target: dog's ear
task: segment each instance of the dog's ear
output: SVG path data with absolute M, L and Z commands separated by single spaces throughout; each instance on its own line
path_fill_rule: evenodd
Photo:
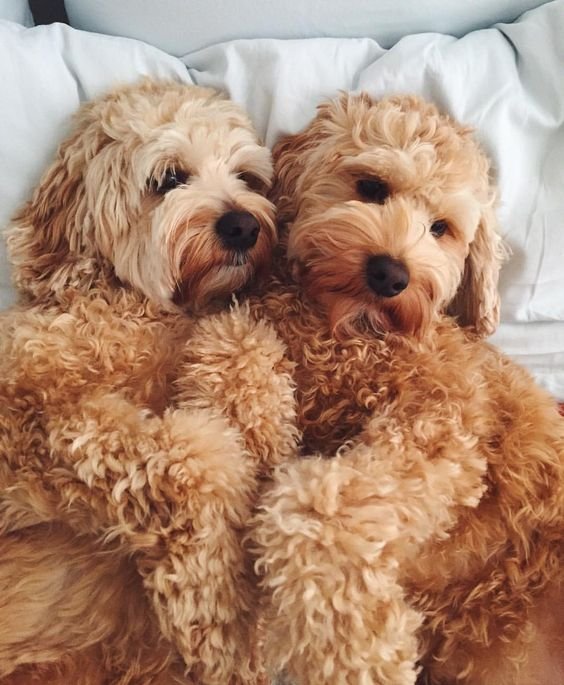
M 79 116 L 75 131 L 59 148 L 54 161 L 44 174 L 29 201 L 14 217 L 7 233 L 7 244 L 13 268 L 15 286 L 36 300 L 49 294 L 77 284 L 84 269 L 92 276 L 92 262 L 80 254 L 79 243 L 86 230 L 83 174 L 87 157 L 93 156 L 108 139 L 102 131 L 89 126 L 85 116 Z M 88 136 L 84 135 L 87 125 L 89 129 Z
M 487 337 L 495 331 L 499 322 L 499 308 L 500 304 L 498 286 L 500 268 L 507 255 L 507 251 L 498 232 L 498 224 L 493 206 L 491 204 L 484 208 L 474 239 L 470 245 L 460 286 L 449 308 L 449 313 L 457 317 L 460 325 L 473 329 L 478 336 Z
M 321 141 L 324 137 L 318 117 L 302 132 L 282 138 L 273 148 L 274 172 L 274 183 L 268 196 L 277 207 L 278 219 L 283 223 L 291 221 L 297 213 L 297 201 L 298 197 L 297 186 L 300 179 L 308 162 L 309 154 Z

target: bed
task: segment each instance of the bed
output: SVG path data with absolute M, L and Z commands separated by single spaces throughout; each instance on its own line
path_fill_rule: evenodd
M 68 23 L 35 25 L 27 0 L 0 0 L 0 224 L 2 228 L 28 195 L 68 129 L 70 118 L 80 103 L 121 82 L 131 82 L 146 74 L 221 88 L 248 110 L 265 142 L 272 145 L 281 134 L 297 131 L 312 117 L 317 103 L 344 90 L 365 90 L 375 97 L 392 92 L 416 92 L 435 101 L 440 108 L 475 127 L 478 137 L 492 158 L 499 191 L 499 213 L 502 233 L 512 253 L 501 276 L 502 322 L 492 341 L 531 372 L 558 401 L 564 401 L 564 77 L 564 0 L 477 0 L 471 4 L 451 0 L 333 0 L 278 3 L 271 0 L 253 1 L 168 0 L 166 4 L 142 0 L 65 0 Z M 0 307 L 7 307 L 15 300 L 3 240 L 0 244 Z

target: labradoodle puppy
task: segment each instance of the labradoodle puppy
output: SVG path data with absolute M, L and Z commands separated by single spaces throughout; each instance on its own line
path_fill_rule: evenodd
M 283 346 L 273 337 L 259 348 L 238 381 L 240 422 L 267 413 L 274 438 L 254 449 L 252 426 L 243 434 L 216 409 L 179 408 L 174 401 L 179 359 L 189 342 L 196 312 L 208 311 L 240 289 L 268 266 L 275 237 L 273 206 L 258 189 L 270 186 L 272 171 L 271 153 L 260 145 L 247 117 L 237 107 L 211 90 L 172 83 L 148 81 L 118 90 L 81 108 L 72 134 L 62 145 L 31 199 L 15 219 L 8 241 L 22 304 L 0 317 L 0 675 L 3 683 L 190 683 L 222 685 L 251 681 L 252 590 L 239 538 L 253 503 L 256 481 L 274 461 L 289 457 L 294 447 L 292 380 L 284 368 Z M 245 349 L 250 359 L 254 342 L 248 337 Z M 269 376 L 276 371 L 277 385 L 269 384 Z
M 564 424 L 552 399 L 535 385 L 527 373 L 480 339 L 495 329 L 498 317 L 497 277 L 504 251 L 497 233 L 488 163 L 467 129 L 415 97 L 391 97 L 375 102 L 363 94 L 321 106 L 318 115 L 303 132 L 281 141 L 275 150 L 276 200 L 286 227 L 287 263 L 282 259 L 262 295 L 250 299 L 250 310 L 235 312 L 238 325 L 245 316 L 270 321 L 295 364 L 299 423 L 305 454 L 325 455 L 291 460 L 276 469 L 271 487 L 264 493 L 253 536 L 264 596 L 263 649 L 268 668 L 301 685 L 412 685 L 416 680 L 433 685 L 560 685 L 564 680 L 561 637 L 564 631 Z M 241 361 L 231 313 L 200 320 L 187 354 L 183 395 L 189 407 L 194 392 L 235 416 L 237 396 L 230 381 Z M 205 371 L 223 364 L 223 378 Z

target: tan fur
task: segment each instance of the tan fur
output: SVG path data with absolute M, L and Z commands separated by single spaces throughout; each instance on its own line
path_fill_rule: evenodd
M 255 497 L 257 479 L 294 449 L 292 420 L 270 450 L 265 446 L 262 461 L 248 450 L 243 434 L 216 407 L 182 408 L 174 399 L 183 347 L 189 347 L 195 311 L 215 308 L 267 267 L 275 237 L 272 203 L 245 183 L 250 174 L 267 187 L 273 170 L 269 152 L 259 144 L 246 116 L 233 104 L 207 89 L 149 81 L 121 88 L 81 109 L 73 131 L 10 231 L 9 244 L 22 304 L 0 318 L 0 379 L 0 678 L 3 683 L 55 683 L 136 685 L 186 683 L 222 685 L 256 681 L 252 662 L 254 594 L 240 540 Z M 274 339 L 255 355 L 257 365 L 268 373 L 280 367 L 277 385 L 271 384 L 258 399 L 250 389 L 257 385 L 251 371 L 237 382 L 250 413 L 258 400 L 292 416 L 293 386 L 280 341 Z M 247 210 L 258 220 L 261 234 L 244 258 L 221 246 L 214 223 L 229 210 Z M 162 195 L 154 190 L 169 168 L 190 173 L 189 181 Z
M 287 279 L 284 261 L 263 296 L 250 299 L 251 313 L 272 323 L 296 366 L 298 417 L 306 458 L 281 465 L 262 501 L 253 536 L 258 570 L 262 573 L 264 653 L 270 671 L 283 670 L 296 684 L 413 685 L 421 663 L 420 683 L 436 685 L 531 685 L 560 685 L 564 678 L 559 636 L 547 632 L 562 621 L 564 503 L 564 425 L 551 398 L 534 384 L 528 374 L 478 338 L 494 328 L 498 315 L 497 276 L 503 251 L 495 226 L 487 161 L 468 131 L 415 97 L 391 97 L 375 103 L 368 96 L 347 96 L 324 106 L 307 130 L 284 141 L 275 149 L 278 201 L 288 226 L 288 252 L 294 273 L 306 289 L 307 298 Z M 405 262 L 412 277 L 406 290 L 388 301 L 369 292 L 363 271 L 366 258 L 384 252 Z M 389 182 L 391 195 L 382 205 L 362 201 L 356 190 L 356 179 L 376 176 Z M 431 223 L 441 218 L 449 222 L 449 232 L 439 239 L 429 233 Z M 458 322 L 444 315 L 447 309 L 458 317 Z M 554 610 L 553 619 L 538 611 Z
M 162 637 L 153 614 L 139 598 L 144 594 L 140 576 L 135 572 L 135 566 L 113 545 L 94 547 L 90 538 L 77 536 L 61 525 L 39 525 L 1 537 L 0 542 L 0 632 L 2 639 L 0 654 L 0 671 L 6 673 L 23 664 L 11 677 L 2 678 L 2 683 L 73 683 L 77 685 L 107 682 L 108 677 L 119 683 L 138 682 L 141 675 L 150 683 L 185 683 L 183 663 Z M 30 661 L 45 665 L 30 668 Z

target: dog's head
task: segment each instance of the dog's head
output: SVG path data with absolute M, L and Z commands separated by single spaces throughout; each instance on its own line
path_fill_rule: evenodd
M 367 322 L 378 332 L 395 331 L 420 335 L 438 314 L 448 309 L 466 326 L 472 326 L 480 336 L 493 332 L 498 320 L 498 274 L 504 250 L 496 231 L 493 191 L 489 179 L 489 163 L 467 130 L 439 112 L 434 106 L 412 96 L 390 97 L 376 102 L 364 95 L 343 95 L 338 101 L 320 106 L 316 118 L 303 132 L 283 139 L 274 149 L 277 182 L 273 192 L 282 220 L 288 223 L 288 253 L 309 294 L 326 307 L 334 329 L 349 335 L 359 322 Z
M 270 152 L 259 143 L 248 118 L 238 107 L 212 90 L 170 82 L 145 81 L 138 85 L 123 87 L 82 107 L 77 116 L 73 134 L 60 146 L 55 162 L 47 171 L 33 197 L 14 222 L 9 241 L 17 284 L 35 298 L 70 287 L 83 288 L 94 281 L 102 264 L 122 282 L 136 288 L 151 299 L 168 306 L 173 302 L 198 306 L 214 296 L 225 295 L 245 285 L 269 261 L 275 239 L 273 205 L 264 197 L 273 177 Z

